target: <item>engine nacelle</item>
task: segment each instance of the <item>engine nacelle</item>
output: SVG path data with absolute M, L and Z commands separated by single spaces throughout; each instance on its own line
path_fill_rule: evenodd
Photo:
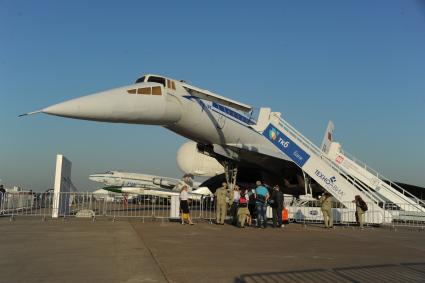
M 187 142 L 180 147 L 177 153 L 177 164 L 180 170 L 187 174 L 191 174 L 195 176 L 208 177 L 212 177 L 224 173 L 224 167 L 215 159 L 200 152 L 197 147 L 197 143 L 193 142 Z

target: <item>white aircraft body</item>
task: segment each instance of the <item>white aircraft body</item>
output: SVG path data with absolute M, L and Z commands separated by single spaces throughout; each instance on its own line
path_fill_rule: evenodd
M 188 84 L 184 82 L 156 75 L 144 75 L 133 84 L 81 97 L 50 106 L 38 111 L 25 114 L 43 113 L 70 118 L 107 122 L 158 125 L 196 142 L 198 151 L 213 157 L 222 163 L 228 162 L 233 166 L 253 168 L 264 170 L 262 179 L 274 184 L 283 184 L 282 178 L 287 170 L 301 172 L 286 155 L 272 144 L 260 133 L 268 125 L 269 117 L 272 113 L 270 108 L 261 108 L 257 121 L 252 118 L 252 108 L 247 105 Z
M 100 199 L 105 200 L 109 202 L 120 200 L 125 196 L 129 200 L 133 199 L 140 195 L 148 196 L 163 197 L 179 196 L 179 192 L 166 189 L 152 189 L 137 187 L 106 187 L 92 192 L 96 199 Z M 200 187 L 189 192 L 189 198 L 195 200 L 199 200 L 205 197 L 212 197 L 213 195 L 211 191 L 206 187 Z
M 122 194 L 133 195 L 146 195 L 162 197 L 177 196 L 179 196 L 180 193 L 176 191 L 173 191 L 165 189 L 149 189 L 133 187 L 121 187 L 118 191 Z M 200 187 L 189 192 L 189 198 L 198 200 L 206 196 L 213 196 L 212 192 L 206 187 Z M 109 190 L 109 188 L 104 188 L 105 190 Z M 116 190 L 115 188 L 115 192 L 117 192 Z
M 184 182 L 191 187 L 195 187 L 199 186 L 200 182 L 195 182 L 190 178 L 185 177 L 181 180 L 173 178 L 159 176 L 146 174 L 115 171 L 107 171 L 109 172 L 93 174 L 89 176 L 89 179 L 93 181 L 102 183 L 108 186 L 135 187 L 150 189 L 172 189 L 179 185 L 180 183 Z
M 217 159 L 224 167 L 228 183 L 235 184 L 238 166 L 264 172 L 261 178 L 269 184 L 278 184 L 284 187 L 283 181 L 288 174 L 294 176 L 302 170 L 347 207 L 358 194 L 365 200 L 370 203 L 367 221 L 375 223 L 391 222 L 391 216 L 387 217 L 382 206 L 374 197 L 368 185 L 357 179 L 350 169 L 347 169 L 325 155 L 330 142 L 326 141 L 321 150 L 281 117 L 279 112 L 271 112 L 271 108 L 261 108 L 257 119 L 253 119 L 253 112 L 250 106 L 183 82 L 156 75 L 145 75 L 130 85 L 85 96 L 50 106 L 41 110 L 25 114 L 43 113 L 78 119 L 108 122 L 158 125 L 196 142 L 198 151 Z M 332 132 L 332 126 L 327 131 Z M 425 202 L 420 203 L 425 206 Z
M 106 189 L 98 189 L 93 192 L 93 197 L 97 200 L 102 200 L 108 202 L 112 202 L 121 201 L 125 198 L 127 198 L 127 200 L 131 200 L 137 196 L 137 195 L 128 194 L 126 195 L 117 192 L 105 190 Z

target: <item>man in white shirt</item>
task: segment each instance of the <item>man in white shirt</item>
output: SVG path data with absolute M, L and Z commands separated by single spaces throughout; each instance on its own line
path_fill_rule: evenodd
M 229 199 L 231 202 L 232 200 L 230 210 L 230 215 L 232 218 L 232 225 L 237 225 L 238 219 L 237 213 L 238 209 L 238 205 L 240 197 L 240 195 L 239 186 L 235 184 L 234 189 L 230 194 Z

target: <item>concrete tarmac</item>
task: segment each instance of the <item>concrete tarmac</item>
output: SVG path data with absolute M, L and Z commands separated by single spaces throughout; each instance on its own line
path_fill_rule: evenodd
M 201 223 L 192 226 L 169 222 L 145 222 L 121 219 L 115 222 L 105 219 L 94 222 L 86 219 L 50 220 L 42 222 L 40 218 L 29 218 L 19 217 L 11 222 L 4 216 L 0 221 L 0 282 L 276 282 L 425 282 L 425 231 L 399 229 L 395 231 L 384 228 L 369 228 L 362 230 L 341 227 L 331 230 L 324 229 L 319 225 L 308 225 L 291 224 L 282 229 L 258 229 L 250 228 L 240 229 L 232 226 Z

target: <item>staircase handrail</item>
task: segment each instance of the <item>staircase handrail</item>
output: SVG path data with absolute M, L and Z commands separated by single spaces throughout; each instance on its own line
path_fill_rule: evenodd
M 369 166 L 364 162 L 355 157 L 354 155 L 349 153 L 344 150 L 341 150 L 341 153 L 346 156 L 351 160 L 361 167 L 363 168 L 375 176 L 390 187 L 411 198 L 415 201 L 420 205 L 425 206 L 425 201 L 418 198 L 411 193 L 406 190 L 399 185 L 394 182 L 377 171 Z
M 351 154 L 347 152 L 341 150 L 343 154 L 352 160 L 358 165 L 364 168 L 388 185 L 393 188 L 416 201 L 418 205 L 425 206 L 425 202 L 395 183 L 375 170 L 368 166 L 363 162 L 358 159 Z M 274 114 L 274 116 L 278 118 L 278 121 L 282 124 L 280 125 L 284 127 L 290 132 L 292 132 L 292 135 L 306 146 L 317 155 L 321 157 L 323 160 L 330 161 L 334 168 L 336 166 L 339 170 L 337 171 L 343 171 L 343 169 L 338 165 L 331 160 L 323 153 L 321 149 L 317 147 L 317 146 L 304 136 L 290 124 L 285 120 L 278 115 Z M 386 183 L 386 181 L 390 183 Z
M 289 132 L 290 132 L 293 137 L 302 143 L 314 153 L 318 156 L 332 168 L 340 174 L 343 174 L 347 179 L 349 181 L 358 188 L 360 185 L 361 189 L 360 190 L 364 193 L 373 201 L 378 204 L 380 200 L 381 202 L 385 201 L 383 200 L 373 192 L 371 192 L 370 188 L 364 184 L 359 180 L 347 172 L 339 165 L 334 162 L 325 155 L 322 150 L 320 150 L 317 146 L 304 136 L 290 124 L 278 115 L 274 115 L 278 120 L 280 126 L 284 128 Z M 378 199 L 379 201 L 375 200 Z

